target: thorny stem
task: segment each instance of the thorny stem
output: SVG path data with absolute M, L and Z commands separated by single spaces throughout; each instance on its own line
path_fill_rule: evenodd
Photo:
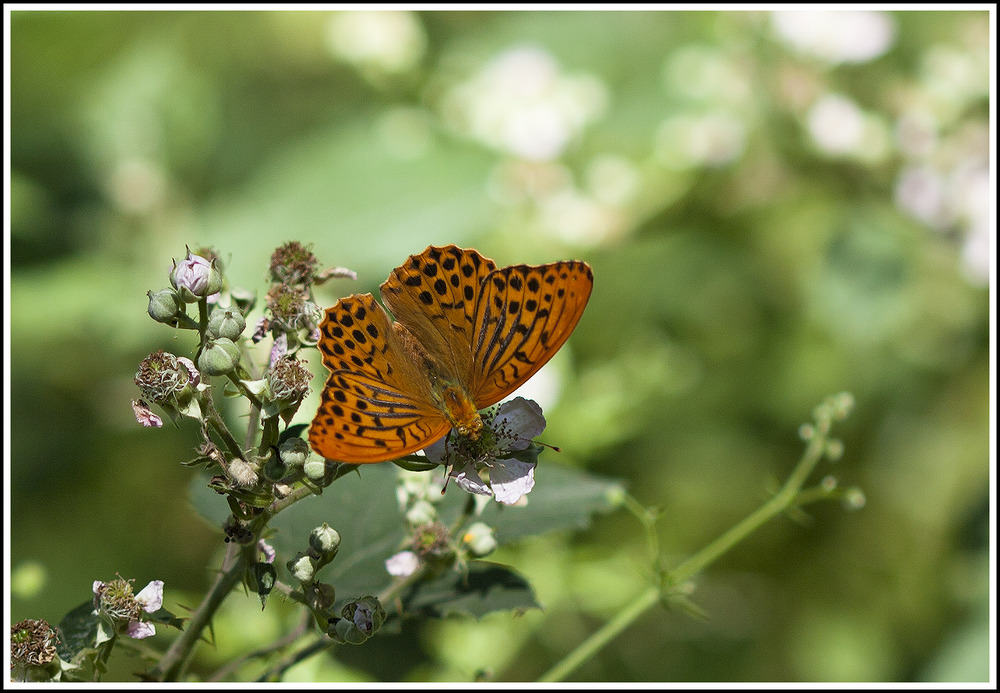
M 222 439 L 232 457 L 237 458 L 244 459 L 244 454 L 238 442 L 229 430 L 215 406 L 211 396 L 207 390 L 201 399 L 207 422 L 216 432 Z
M 218 682 L 234 672 L 245 663 L 253 659 L 258 659 L 280 650 L 294 643 L 309 631 L 313 618 L 312 613 L 307 611 L 297 626 L 283 637 L 267 646 L 249 653 L 232 661 L 219 669 L 205 680 L 209 682 Z
M 814 489 L 802 490 L 802 486 L 824 455 L 831 421 L 819 415 L 815 434 L 811 438 L 802 457 L 780 490 L 765 504 L 673 570 L 662 575 L 661 585 L 648 588 L 620 611 L 617 616 L 605 624 L 566 656 L 539 679 L 541 683 L 562 681 L 621 632 L 654 606 L 665 601 L 677 592 L 676 587 L 692 579 L 709 565 L 769 520 L 791 508 L 805 503 L 836 495 L 833 490 L 822 493 Z M 627 507 L 635 513 L 635 508 Z
M 279 681 L 282 675 L 289 669 L 299 663 L 335 645 L 336 641 L 325 634 L 317 635 L 314 640 L 297 651 L 286 656 L 258 677 L 257 682 L 268 682 Z M 394 582 L 377 596 L 379 603 L 386 604 L 393 600 L 400 591 L 423 578 L 427 568 L 421 568 L 410 575 L 399 579 Z
M 206 596 L 194 613 L 179 637 L 174 642 L 150 674 L 156 680 L 166 682 L 177 681 L 181 678 L 204 628 L 207 626 L 219 606 L 234 586 L 241 581 L 256 545 L 243 546 L 233 542 L 228 545 L 221 572 Z

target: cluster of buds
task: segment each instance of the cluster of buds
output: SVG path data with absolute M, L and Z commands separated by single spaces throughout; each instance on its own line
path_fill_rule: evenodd
M 414 472 L 400 469 L 397 490 L 397 499 L 410 528 L 410 534 L 401 550 L 385 561 L 386 571 L 397 577 L 408 577 L 422 569 L 427 577 L 439 574 L 443 571 L 462 564 L 470 558 L 481 558 L 493 552 L 497 546 L 494 530 L 482 521 L 475 521 L 455 536 L 439 519 L 437 505 L 442 498 L 444 480 L 425 473 Z M 489 500 L 486 496 L 477 494 L 472 501 L 476 516 L 483 511 Z
M 284 357 L 293 354 L 302 346 L 315 346 L 319 336 L 318 324 L 323 314 L 313 297 L 312 288 L 334 278 L 345 278 L 356 279 L 356 274 L 348 269 L 337 267 L 319 271 L 319 262 L 310 249 L 295 241 L 284 244 L 276 249 L 271 257 L 270 272 L 272 284 L 266 295 L 267 312 L 257 323 L 252 339 L 255 343 L 261 341 L 269 332 L 274 339 L 269 362 L 272 368 Z
M 372 636 L 385 620 L 386 612 L 376 597 L 368 596 L 350 602 L 342 608 L 339 617 L 332 610 L 336 597 L 335 586 L 316 580 L 317 572 L 331 562 L 337 555 L 341 542 L 340 533 L 324 523 L 311 532 L 307 551 L 299 553 L 285 564 L 291 576 L 300 583 L 302 601 L 311 609 L 318 624 L 330 637 L 341 643 L 359 644 Z

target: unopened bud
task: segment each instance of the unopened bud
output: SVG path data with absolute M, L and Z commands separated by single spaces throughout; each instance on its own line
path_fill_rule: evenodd
M 232 340 L 221 337 L 207 343 L 198 358 L 198 368 L 202 373 L 213 376 L 224 375 L 233 371 L 240 362 L 240 350 Z
M 180 297 L 174 289 L 167 288 L 154 292 L 151 290 L 146 293 L 149 299 L 147 310 L 150 317 L 158 322 L 166 324 L 175 324 L 178 316 L 182 311 L 182 303 Z
M 313 481 L 318 481 L 322 480 L 326 472 L 326 461 L 323 459 L 312 458 L 305 462 L 303 466 L 304 472 L 309 479 Z
M 314 560 L 307 555 L 302 553 L 298 553 L 295 558 L 288 561 L 286 566 L 292 576 L 296 579 L 303 583 L 310 583 L 313 581 L 315 570 Z
M 282 462 L 290 468 L 299 468 L 303 467 L 310 454 L 310 449 L 308 443 L 300 437 L 291 437 L 282 442 L 279 448 L 279 454 Z
M 852 488 L 845 489 L 842 501 L 844 507 L 848 510 L 861 510 L 866 504 L 866 498 L 862 490 L 856 487 L 850 487 Z
M 169 276 L 171 284 L 178 292 L 180 297 L 184 302 L 192 303 L 221 291 L 223 284 L 222 276 L 215 261 L 210 261 L 201 256 L 195 255 L 188 251 L 186 258 L 179 263 L 175 263 Z
M 309 543 L 310 547 L 316 554 L 327 562 L 335 556 L 339 549 L 341 538 L 338 532 L 324 523 L 310 532 Z
M 246 326 L 246 322 L 242 313 L 236 308 L 218 308 L 211 313 L 208 322 L 206 332 L 207 336 L 212 339 L 223 337 L 235 341 L 243 332 Z

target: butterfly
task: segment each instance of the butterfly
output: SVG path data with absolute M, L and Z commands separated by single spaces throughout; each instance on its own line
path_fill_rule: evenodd
M 324 365 L 331 371 L 323 389 L 320 404 L 309 431 L 310 447 L 324 458 L 354 464 L 379 462 L 398 458 L 429 446 L 454 429 L 459 435 L 477 440 L 484 426 L 478 411 L 499 402 L 525 382 L 557 352 L 577 325 L 591 293 L 594 278 L 590 265 L 581 261 L 564 261 L 535 266 L 521 264 L 500 268 L 476 251 L 452 246 L 430 247 L 398 266 L 379 288 L 384 302 L 396 319 L 392 321 L 371 293 L 348 295 L 326 310 L 318 343 Z

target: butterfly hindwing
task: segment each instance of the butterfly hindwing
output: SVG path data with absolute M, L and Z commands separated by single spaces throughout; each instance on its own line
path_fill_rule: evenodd
M 346 371 L 335 371 L 328 378 L 322 394 L 322 400 L 309 432 L 309 439 L 313 449 L 327 459 L 345 461 L 353 464 L 387 461 L 420 450 L 447 433 L 451 426 L 440 414 L 412 396 L 388 386 L 383 382 L 366 374 Z
M 422 448 L 446 433 L 448 426 L 429 398 L 427 379 L 404 351 L 386 313 L 371 294 L 357 294 L 344 298 L 328 309 L 320 327 L 321 335 L 318 344 L 324 365 L 332 371 L 322 392 L 322 401 L 310 430 L 309 438 L 314 450 L 326 458 L 353 463 L 376 462 L 396 458 Z
M 495 270 L 484 279 L 475 314 L 476 336 L 473 347 L 473 371 L 475 375 L 470 390 L 479 408 L 487 407 L 506 397 L 542 367 L 564 343 L 577 324 L 589 299 L 593 284 L 593 275 L 590 266 L 580 261 L 564 261 L 541 266 L 515 265 Z

